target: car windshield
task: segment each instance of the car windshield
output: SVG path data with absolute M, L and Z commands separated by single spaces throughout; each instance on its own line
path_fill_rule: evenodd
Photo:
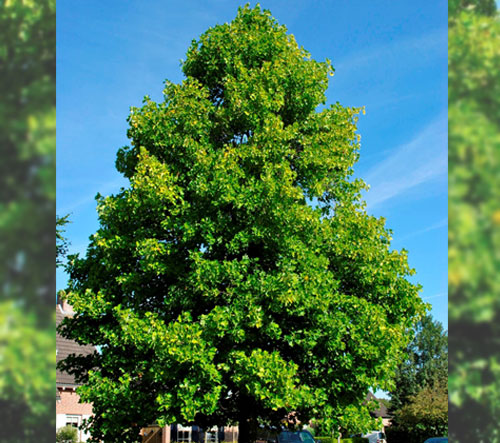
M 306 431 L 284 431 L 279 434 L 278 439 L 279 443 L 315 443 L 314 439 L 310 433 Z
M 308 432 L 302 431 L 299 434 L 301 441 L 305 443 L 315 443 L 315 442 L 312 436 Z

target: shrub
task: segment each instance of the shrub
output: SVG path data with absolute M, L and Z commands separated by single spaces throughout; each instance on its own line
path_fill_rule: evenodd
M 442 383 L 437 383 L 436 385 L 423 388 L 418 394 L 410 397 L 409 402 L 400 409 L 394 412 L 393 425 L 387 429 L 387 434 L 388 440 L 392 443 L 420 443 L 430 437 L 448 435 L 448 398 L 447 385 Z
M 78 442 L 78 433 L 76 428 L 72 426 L 65 426 L 57 430 L 56 435 L 56 442 L 59 443 L 74 443 Z

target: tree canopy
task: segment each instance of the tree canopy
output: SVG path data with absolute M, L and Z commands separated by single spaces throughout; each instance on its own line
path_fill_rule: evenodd
M 357 109 L 325 104 L 325 92 L 333 69 L 329 61 L 317 63 L 267 11 L 245 6 L 231 23 L 214 26 L 191 44 L 182 68 L 186 78 L 181 84 L 166 83 L 163 102 L 157 103 L 146 97 L 142 106 L 133 108 L 128 119 L 130 144 L 118 151 L 116 166 L 130 181 L 130 186 L 111 196 L 98 198 L 99 229 L 91 238 L 86 257 L 70 256 L 68 299 L 76 311 L 74 318 L 65 320 L 60 330 L 65 337 L 100 346 L 101 352 L 85 358 L 69 358 L 64 365 L 84 385 L 78 390 L 83 401 L 92 402 L 95 415 L 89 420 L 94 441 L 137 441 L 139 428 L 152 422 L 208 425 L 238 423 L 240 442 L 250 442 L 257 424 L 276 425 L 287 417 L 306 422 L 311 418 L 320 418 L 332 429 L 356 414 L 367 428 L 373 426 L 364 399 L 369 389 L 389 389 L 393 373 L 408 339 L 406 332 L 424 312 L 417 285 L 410 283 L 406 251 L 390 250 L 391 233 L 382 220 L 366 214 L 360 192 L 365 183 L 351 178 L 358 156 L 360 136 L 356 133 Z
M 431 437 L 442 436 L 448 436 L 448 392 L 446 380 L 439 380 L 432 384 L 427 385 L 414 394 L 409 396 L 406 403 L 394 413 L 394 417 L 391 421 L 391 425 L 387 430 L 387 439 L 393 443 L 420 443 Z
M 433 386 L 436 384 L 444 384 L 448 376 L 448 336 L 441 323 L 433 319 L 431 315 L 425 315 L 418 323 L 415 328 L 415 336 L 406 349 L 406 358 L 399 364 L 396 374 L 395 385 L 391 393 L 391 409 L 396 410 L 406 405 L 411 397 L 416 395 L 426 386 Z
M 418 443 L 430 437 L 447 435 L 448 431 L 448 336 L 441 323 L 435 320 L 428 314 L 421 319 L 416 325 L 413 339 L 406 349 L 406 357 L 400 364 L 396 372 L 395 384 L 391 394 L 390 410 L 393 416 L 387 440 L 397 443 Z

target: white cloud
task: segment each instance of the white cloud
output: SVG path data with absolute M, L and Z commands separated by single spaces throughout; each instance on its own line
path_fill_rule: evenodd
M 446 177 L 447 171 L 447 120 L 446 115 L 441 115 L 427 126 L 409 142 L 391 151 L 383 161 L 372 168 L 365 176 L 365 182 L 370 185 L 370 189 L 365 196 L 368 208 L 370 209 L 388 200 L 396 197 L 414 188 L 437 179 Z
M 440 293 L 430 296 L 426 297 L 422 297 L 422 300 L 427 300 L 437 298 L 444 297 L 448 297 L 448 293 L 446 292 L 442 292 L 444 293 Z
M 437 29 L 426 34 L 404 39 L 396 39 L 386 44 L 367 48 L 343 58 L 337 60 L 333 59 L 333 65 L 339 73 L 345 73 L 348 71 L 367 72 L 361 68 L 373 66 L 380 63 L 380 60 L 389 65 L 401 65 L 401 57 L 406 55 L 405 62 L 413 64 L 420 64 L 441 56 L 443 52 L 447 52 L 447 43 L 448 31 L 446 27 L 441 29 Z
M 448 225 L 448 218 L 444 218 L 431 225 L 419 230 L 413 232 L 397 240 L 401 241 L 409 239 L 431 231 L 447 227 Z
M 87 192 L 85 195 L 78 199 L 74 200 L 70 203 L 67 204 L 62 207 L 57 207 L 57 214 L 72 214 L 75 210 L 87 205 L 95 201 L 95 196 L 99 193 L 104 196 L 108 195 L 114 192 L 118 192 L 121 187 L 126 186 L 127 182 L 125 178 L 121 177 L 120 178 L 109 181 L 101 184 L 97 187 L 94 186 L 92 191 Z

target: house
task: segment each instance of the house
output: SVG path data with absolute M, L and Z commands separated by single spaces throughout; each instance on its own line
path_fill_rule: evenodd
M 69 425 L 78 428 L 78 435 L 79 441 L 86 441 L 90 436 L 80 428 L 84 419 L 89 418 L 92 414 L 92 405 L 87 403 L 80 403 L 80 399 L 76 391 L 77 385 L 73 376 L 58 369 L 56 371 L 56 429 Z M 92 345 L 82 346 L 71 340 L 65 338 L 56 333 L 56 362 L 61 361 L 71 354 L 78 354 L 87 355 L 92 353 L 96 350 Z M 72 307 L 63 301 L 56 304 L 56 325 L 58 326 L 66 316 L 71 316 L 73 313 Z
M 375 401 L 379 404 L 379 408 L 372 411 L 371 413 L 372 417 L 378 418 L 382 418 L 382 421 L 384 429 L 390 425 L 391 419 L 392 417 L 388 410 L 387 406 L 385 404 L 375 397 L 373 393 L 369 392 L 368 393 L 366 398 L 366 402 L 371 401 Z
M 184 443 L 210 443 L 233 442 L 237 442 L 238 436 L 238 426 L 215 427 L 208 430 L 204 430 L 198 426 L 184 426 L 176 424 L 161 428 L 158 426 L 152 426 L 144 428 L 140 431 L 143 437 L 142 443 L 169 443 L 173 442 Z
M 78 428 L 78 435 L 79 441 L 85 441 L 89 438 L 89 434 L 80 429 L 83 421 L 92 415 L 92 405 L 87 403 L 81 403 L 76 390 L 78 386 L 73 375 L 67 373 L 57 369 L 56 374 L 56 429 L 69 425 Z M 190 426 L 172 425 L 161 428 L 155 424 L 142 429 L 141 434 L 143 438 L 143 443 L 168 443 L 172 442 L 185 443 L 210 443 L 237 442 L 237 427 L 227 427 L 213 428 L 209 430 L 203 430 L 197 426 Z M 71 354 L 89 355 L 96 349 L 91 345 L 82 346 L 71 340 L 65 338 L 56 333 L 56 362 L 61 361 Z M 60 324 L 65 317 L 73 315 L 73 308 L 63 300 L 56 303 L 56 326 Z

